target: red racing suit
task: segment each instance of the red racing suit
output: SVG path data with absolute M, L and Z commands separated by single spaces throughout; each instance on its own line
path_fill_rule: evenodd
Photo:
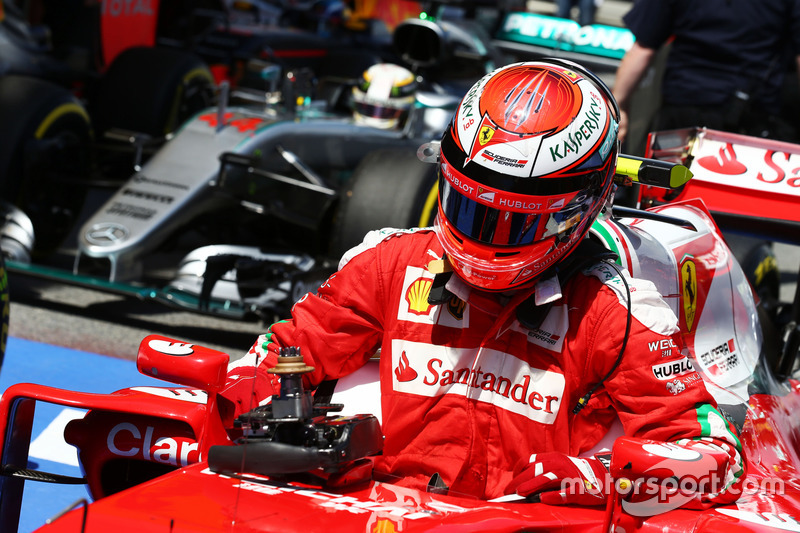
M 455 294 L 446 304 L 429 305 L 428 296 L 434 276 L 426 267 L 444 253 L 432 229 L 390 233 L 372 232 L 362 245 L 346 253 L 347 262 L 314 293 L 306 295 L 293 307 L 291 320 L 275 323 L 245 357 L 231 365 L 223 397 L 237 404 L 237 414 L 251 409 L 277 393 L 277 382 L 265 370 L 275 364 L 281 346 L 300 346 L 304 360 L 316 369 L 306 376 L 310 386 L 354 372 L 380 349 L 382 428 L 385 436 L 384 453 L 376 458 L 375 471 L 405 478 L 404 484 L 424 489 L 433 474 L 438 473 L 451 491 L 487 498 L 501 497 L 507 484 L 527 463 L 532 453 L 554 451 L 576 456 L 594 447 L 618 416 L 627 435 L 662 441 L 699 438 L 722 451 L 729 486 L 742 475 L 741 446 L 732 427 L 721 417 L 703 382 L 682 350 L 676 317 L 649 281 L 628 278 L 633 318 L 623 358 L 607 379 L 602 379 L 614 366 L 623 342 L 628 316 L 628 295 L 616 271 L 602 263 L 571 277 L 538 329 L 528 330 L 517 321 L 514 308 L 527 294 L 517 295 L 509 302 L 501 296 L 470 289 L 463 282 L 447 285 Z M 603 381 L 584 408 L 575 415 L 572 409 L 593 385 Z M 367 413 L 378 406 L 363 406 Z

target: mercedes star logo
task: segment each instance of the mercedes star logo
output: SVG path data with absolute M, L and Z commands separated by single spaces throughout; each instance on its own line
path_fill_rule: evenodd
M 86 240 L 91 244 L 99 246 L 108 246 L 117 244 L 123 241 L 129 234 L 128 229 L 121 224 L 108 222 L 110 223 L 101 223 L 93 225 L 85 234 Z

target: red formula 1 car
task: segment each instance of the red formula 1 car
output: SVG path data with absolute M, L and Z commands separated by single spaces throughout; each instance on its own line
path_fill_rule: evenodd
M 134 387 L 106 395 L 74 392 L 30 384 L 13 384 L 0 397 L 2 484 L 0 495 L 0 530 L 16 530 L 25 482 L 86 482 L 92 498 L 45 525 L 40 531 L 222 531 L 243 532 L 266 531 L 629 531 L 800 531 L 800 487 L 796 481 L 800 458 L 797 454 L 800 383 L 791 377 L 798 354 L 797 299 L 787 312 L 766 312 L 711 213 L 755 217 L 758 177 L 719 171 L 732 168 L 733 157 L 760 150 L 761 178 L 775 177 L 778 169 L 797 169 L 800 147 L 774 144 L 769 148 L 742 136 L 723 137 L 723 152 L 718 151 L 719 133 L 702 130 L 666 133 L 652 138 L 653 156 L 679 155 L 695 171 L 697 183 L 685 183 L 685 167 L 651 159 L 619 158 L 618 176 L 670 187 L 671 202 L 662 203 L 643 186 L 643 198 L 654 203 L 648 210 L 621 209 L 595 222 L 591 236 L 606 245 L 635 276 L 652 279 L 677 314 L 692 356 L 692 361 L 724 413 L 739 429 L 749 468 L 737 503 L 703 510 L 681 509 L 679 500 L 662 493 L 629 499 L 627 466 L 618 463 L 613 452 L 632 443 L 612 427 L 602 445 L 610 450 L 610 473 L 615 478 L 607 509 L 530 503 L 510 497 L 485 502 L 432 488 L 423 492 L 371 477 L 369 457 L 382 451 L 379 408 L 374 364 L 330 387 L 305 392 L 300 375 L 308 369 L 296 353 L 286 350 L 280 359 L 281 394 L 225 428 L 216 399 L 225 379 L 228 354 L 158 336 L 149 336 L 141 343 L 137 363 L 140 372 L 175 384 L 161 387 Z M 64 439 L 77 448 L 85 479 L 77 480 L 26 469 L 34 406 L 40 402 L 85 409 L 88 414 L 67 424 Z M 790 188 L 770 191 L 770 225 L 791 227 L 800 217 L 786 207 L 796 202 L 797 192 Z M 659 368 L 667 389 L 677 396 L 695 375 Z M 707 187 L 742 199 L 733 205 L 692 197 L 693 187 Z M 670 455 L 668 450 L 641 447 L 638 459 L 647 469 Z M 671 457 L 676 480 L 680 478 L 680 458 Z M 742 214 L 729 208 L 743 204 L 752 211 Z M 756 160 L 738 159 L 745 167 Z

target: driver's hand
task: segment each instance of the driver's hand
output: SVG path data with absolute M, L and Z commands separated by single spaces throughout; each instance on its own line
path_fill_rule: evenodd
M 514 492 L 532 501 L 537 497 L 543 503 L 559 505 L 564 504 L 573 504 L 593 506 L 605 505 L 607 494 L 607 488 L 611 483 L 607 468 L 596 458 L 578 458 L 555 452 L 532 454 L 529 464 L 506 486 L 506 493 Z

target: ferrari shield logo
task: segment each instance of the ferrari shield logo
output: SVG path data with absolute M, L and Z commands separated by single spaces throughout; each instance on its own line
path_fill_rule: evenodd
M 486 145 L 492 138 L 494 134 L 495 129 L 488 125 L 482 127 L 479 134 L 479 142 L 481 146 Z
M 686 259 L 681 266 L 681 274 L 682 296 L 684 316 L 688 332 L 692 330 L 695 315 L 697 306 L 697 292 L 696 265 L 692 259 Z

